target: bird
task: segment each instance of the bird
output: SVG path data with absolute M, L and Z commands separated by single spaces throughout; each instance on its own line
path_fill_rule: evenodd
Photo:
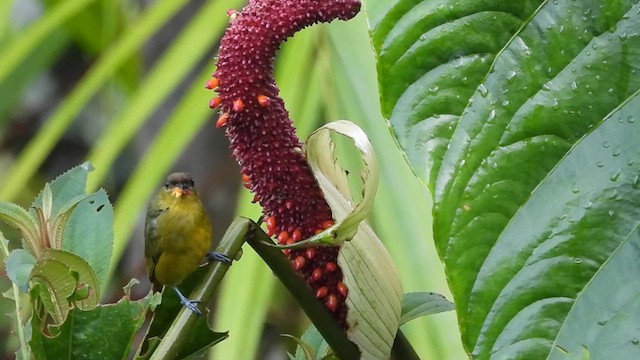
M 198 301 L 190 300 L 181 293 L 178 286 L 185 278 L 205 262 L 215 260 L 219 261 L 230 262 L 229 258 L 224 254 L 210 251 L 212 240 L 212 228 L 209 217 L 199 198 L 192 176 L 184 172 L 176 172 L 167 176 L 165 184 L 157 193 L 150 202 L 147 210 L 144 233 L 145 243 L 145 256 L 147 273 L 154 286 L 163 286 L 171 287 L 176 293 L 181 303 L 197 315 L 202 315 L 197 306 Z

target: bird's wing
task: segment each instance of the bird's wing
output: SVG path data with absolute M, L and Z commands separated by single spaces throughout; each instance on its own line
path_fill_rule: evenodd
M 157 229 L 157 218 L 168 209 L 167 207 L 159 208 L 149 207 L 145 224 L 144 234 L 145 240 L 145 253 L 147 272 L 152 281 L 154 280 L 153 272 L 156 264 L 162 252 L 162 246 Z

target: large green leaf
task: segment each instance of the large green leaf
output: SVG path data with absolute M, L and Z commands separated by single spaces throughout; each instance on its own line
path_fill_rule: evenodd
M 34 317 L 33 337 L 30 343 L 36 359 L 125 359 L 129 354 L 133 338 L 144 322 L 146 312 L 150 305 L 157 301 L 153 295 L 149 294 L 144 298 L 137 301 L 131 301 L 127 296 L 115 304 L 101 305 L 89 311 L 84 311 L 77 309 L 72 310 L 64 324 L 56 329 L 56 336 L 46 336 L 39 331 L 40 324 L 38 318 Z
M 374 42 L 378 55 L 383 107 L 414 171 L 427 182 L 435 195 L 434 230 L 439 255 L 444 260 L 458 315 L 465 348 L 477 358 L 545 358 L 551 350 L 582 354 L 582 344 L 590 354 L 618 354 L 613 358 L 635 358 L 634 346 L 621 346 L 622 337 L 599 327 L 603 319 L 616 318 L 619 333 L 627 326 L 622 319 L 640 315 L 626 299 L 639 295 L 633 290 L 614 307 L 608 302 L 605 310 L 596 306 L 606 302 L 596 296 L 621 292 L 619 283 L 598 279 L 623 277 L 626 285 L 638 277 L 632 266 L 620 274 L 626 260 L 617 248 L 634 241 L 637 224 L 638 168 L 637 91 L 640 87 L 640 6 L 637 1 L 548 1 L 536 8 L 536 2 L 444 1 L 390 1 L 372 6 L 370 16 Z M 633 345 L 633 331 L 624 338 Z M 482 17 L 489 27 L 475 20 Z

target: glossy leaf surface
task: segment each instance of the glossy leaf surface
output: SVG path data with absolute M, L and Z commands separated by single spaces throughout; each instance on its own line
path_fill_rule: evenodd
M 639 130 L 638 126 L 640 75 L 640 4 L 636 1 L 564 1 L 543 2 L 453 1 L 389 1 L 371 6 L 370 20 L 376 49 L 383 107 L 414 171 L 428 184 L 435 197 L 434 232 L 439 255 L 443 259 L 455 301 L 465 348 L 476 358 L 531 359 L 589 353 L 591 357 L 637 358 L 637 333 L 623 321 L 640 315 L 630 299 L 636 298 L 637 270 L 622 253 L 633 251 L 638 227 Z M 604 298 L 613 293 L 622 295 L 614 301 Z M 390 75 L 404 80 L 393 86 Z
M 153 296 L 149 295 L 140 300 L 134 301 L 124 298 L 116 304 L 101 305 L 89 311 L 84 311 L 77 309 L 72 310 L 64 324 L 55 329 L 56 336 L 51 337 L 43 335 L 38 329 L 40 325 L 38 319 L 34 317 L 34 327 L 31 345 L 35 357 L 39 359 L 123 359 L 128 357 L 131 344 L 131 339 L 143 323 L 147 309 L 154 300 Z

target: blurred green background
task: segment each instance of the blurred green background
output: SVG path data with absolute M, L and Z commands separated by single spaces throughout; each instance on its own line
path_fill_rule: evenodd
M 214 94 L 203 87 L 213 70 L 218 43 L 228 22 L 226 9 L 241 9 L 245 1 L 231 0 L 187 1 L 115 0 L 2 0 L 0 8 L 0 199 L 28 206 L 44 183 L 67 169 L 88 159 L 96 167 L 89 180 L 89 192 L 104 186 L 115 206 L 115 240 L 111 284 L 103 301 L 114 302 L 122 296 L 122 287 L 134 276 L 142 281 L 133 294 L 142 298 L 150 289 L 144 268 L 142 226 L 147 201 L 167 173 L 176 170 L 192 172 L 213 221 L 217 241 L 235 215 L 242 215 L 257 219 L 261 210 L 250 202 L 253 196 L 242 190 L 238 167 L 231 157 L 223 131 L 214 127 L 216 113 L 208 108 L 208 100 Z M 391 253 L 403 280 L 404 291 L 435 291 L 450 298 L 442 266 L 433 246 L 431 223 L 431 200 L 428 191 L 412 174 L 380 114 L 373 52 L 369 42 L 366 15 L 363 11 L 355 20 L 310 27 L 285 43 L 277 59 L 276 78 L 286 105 L 302 139 L 324 122 L 346 118 L 362 126 L 375 146 L 383 173 L 371 223 Z M 284 359 L 284 351 L 294 349 L 292 341 L 279 337 L 284 333 L 300 335 L 308 325 L 307 318 L 248 246 L 242 259 L 231 268 L 216 299 L 214 319 L 217 330 L 230 330 L 230 338 L 214 348 L 213 357 L 219 359 Z M 402 327 L 423 359 L 465 359 L 453 311 L 413 321 Z M 10 335 L 9 300 L 1 299 L 0 312 L 0 358 L 12 358 L 16 340 Z M 17 245 L 17 233 L 5 227 L 0 228 Z M 4 273 L 0 273 L 0 291 L 5 291 L 9 285 Z

